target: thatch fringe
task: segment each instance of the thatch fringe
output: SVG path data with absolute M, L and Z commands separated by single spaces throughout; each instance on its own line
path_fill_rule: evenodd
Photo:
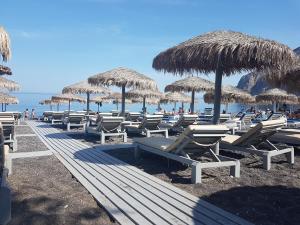
M 7 104 L 18 104 L 19 102 L 18 98 L 14 96 L 8 95 L 10 94 L 2 93 L 1 91 L 0 96 L 0 103 Z
M 125 97 L 128 98 L 144 98 L 142 97 L 151 98 L 159 98 L 163 97 L 163 93 L 161 93 L 158 89 L 154 90 L 148 89 L 135 89 L 137 88 L 130 90 L 129 91 L 125 93 Z
M 165 92 L 189 92 L 194 91 L 198 92 L 203 91 L 213 91 L 214 89 L 214 83 L 212 82 L 199 77 L 192 77 L 192 76 L 174 82 L 171 84 L 166 86 L 165 88 Z
M 195 37 L 167 50 L 162 52 L 154 58 L 152 67 L 157 70 L 182 75 L 185 73 L 206 73 L 215 72 L 218 68 L 222 69 L 223 74 L 228 75 L 238 72 L 253 70 L 263 70 L 267 68 L 272 68 L 281 69 L 289 67 L 295 63 L 295 53 L 287 46 L 277 42 L 248 35 L 239 32 L 227 31 L 215 31 Z
M 157 104 L 160 102 L 160 98 L 146 98 L 145 101 L 146 104 L 156 105 Z M 143 98 L 139 97 L 138 98 L 134 98 L 130 99 L 132 100 L 132 103 L 143 103 Z
M 297 96 L 293 94 L 289 94 L 284 90 L 276 88 L 268 90 L 267 91 L 256 96 L 256 101 L 259 102 L 276 102 L 281 103 L 294 101 L 293 102 L 299 101 L 298 100 Z
M 154 80 L 134 70 L 120 67 L 120 68 L 113 69 L 90 77 L 88 80 L 89 83 L 93 85 L 104 85 L 109 86 L 113 85 L 121 87 L 124 85 L 127 87 L 139 88 L 140 89 L 147 89 L 158 90 L 157 85 Z
M 58 102 L 62 101 L 63 102 L 74 101 L 82 103 L 85 103 L 86 101 L 83 97 L 72 94 L 61 94 L 53 96 L 52 96 L 51 100 L 55 101 L 53 102 Z
M 11 80 L 9 80 L 3 77 L 0 77 L 0 88 L 2 88 L 6 89 L 10 91 L 13 91 L 20 90 L 21 86 L 16 82 Z
M 160 102 L 163 103 L 172 103 L 177 102 L 190 103 L 191 101 L 191 97 L 184 94 L 180 92 L 168 92 L 170 93 L 166 93 L 163 98 L 161 98 Z
M 0 75 L 12 75 L 12 72 L 10 68 L 2 65 L 0 65 Z
M 83 94 L 87 93 L 98 94 L 106 94 L 110 93 L 110 90 L 108 88 L 101 86 L 93 86 L 86 81 L 83 81 L 76 83 L 72 85 L 67 86 L 63 88 L 62 93 Z
M 4 62 L 7 62 L 11 57 L 10 43 L 10 39 L 8 34 L 2 26 L 0 26 L 0 53 Z

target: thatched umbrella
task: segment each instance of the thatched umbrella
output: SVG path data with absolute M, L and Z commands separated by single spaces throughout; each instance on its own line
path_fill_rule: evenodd
M 191 113 L 194 113 L 195 93 L 196 92 L 206 91 L 210 91 L 214 90 L 214 83 L 210 81 L 203 79 L 199 77 L 193 77 L 191 76 L 174 82 L 171 84 L 166 86 L 165 88 L 165 92 L 192 92 L 191 101 L 191 105 L 190 107 Z
M 2 65 L 0 65 L 0 75 L 12 75 L 12 72 L 10 68 Z
M 39 103 L 39 104 L 44 105 L 49 105 L 50 107 L 51 112 L 52 110 L 52 104 L 55 104 L 53 103 L 57 104 L 58 103 L 54 102 L 50 99 L 44 99 L 46 100 L 41 100 Z
M 298 99 L 296 95 L 287 93 L 285 90 L 274 88 L 275 89 L 270 89 L 256 96 L 256 101 L 259 102 L 268 102 L 273 103 L 273 110 L 275 113 L 276 109 L 276 103 L 294 102 L 298 101 Z
M 144 89 L 139 89 L 135 88 L 125 93 L 125 97 L 128 98 L 132 99 L 141 98 L 142 100 L 143 105 L 142 110 L 145 114 L 146 110 L 146 106 L 145 108 L 146 103 L 146 99 L 147 100 L 149 99 L 148 103 L 150 101 L 151 103 L 151 99 L 154 99 L 154 102 L 159 102 L 159 100 L 162 96 L 163 98 L 163 93 L 161 93 L 158 89 L 154 90 Z
M 4 111 L 3 104 L 5 105 L 5 112 L 6 110 L 6 105 L 9 104 L 17 104 L 19 103 L 19 99 L 18 101 L 17 97 L 9 95 L 9 94 L 4 93 L 0 92 L 0 102 L 2 105 L 2 111 Z
M 87 81 L 81 81 L 81 82 L 73 84 L 74 85 L 66 86 L 67 87 L 63 88 L 62 93 L 82 94 L 86 94 L 87 96 L 87 114 L 89 114 L 90 109 L 89 105 L 90 101 L 90 94 L 106 94 L 110 93 L 110 90 L 102 86 L 94 86 L 90 85 Z
M 11 80 L 9 80 L 3 77 L 0 77 L 0 88 L 9 90 L 10 91 L 15 91 L 20 89 L 20 85 L 16 82 Z
M 120 87 L 122 87 L 122 113 L 124 116 L 125 110 L 125 88 L 128 87 L 143 89 L 150 89 L 154 90 L 158 89 L 156 84 L 154 80 L 138 72 L 131 69 L 125 68 L 120 67 L 120 68 L 113 69 L 109 71 L 95 75 L 89 78 L 88 82 L 94 85 L 108 85 L 106 86 L 114 85 Z
M 144 98 L 138 97 L 139 98 L 135 98 L 129 99 L 133 102 L 131 103 L 144 103 L 154 105 L 159 103 L 160 99 L 158 98 L 148 98 L 144 100 Z M 145 112 L 144 110 L 143 112 Z
M 108 98 L 110 96 L 97 96 L 93 97 L 90 101 L 96 103 L 98 106 L 98 113 L 100 110 L 100 104 L 102 107 L 102 103 L 110 103 L 112 100 Z
M 113 92 L 111 93 L 107 96 L 103 97 L 104 100 L 111 101 L 112 101 L 114 105 L 115 103 L 117 107 L 117 111 L 118 109 L 119 103 L 122 102 L 122 94 L 117 92 Z M 133 101 L 129 99 L 125 99 L 125 103 L 127 104 L 131 104 L 132 102 Z
M 11 56 L 10 43 L 10 39 L 8 34 L 2 26 L 0 26 L 0 53 L 2 57 L 3 61 L 7 62 L 10 58 Z
M 51 100 L 56 101 L 62 101 L 60 100 L 67 101 L 68 103 L 68 110 L 70 114 L 70 109 L 71 101 L 79 102 L 81 103 L 85 103 L 86 101 L 85 99 L 80 96 L 79 96 L 72 94 L 68 93 L 70 94 L 61 94 L 53 96 L 52 96 Z
M 166 93 L 160 100 L 160 103 L 174 103 L 174 108 L 176 111 L 176 104 L 177 102 L 181 102 L 182 104 L 182 110 L 184 107 L 184 103 L 191 103 L 191 98 L 183 93 L 179 92 L 168 92 L 170 93 Z
M 216 72 L 215 83 L 214 120 L 215 125 L 219 122 L 222 79 L 223 75 L 230 75 L 236 72 L 251 70 L 263 70 L 267 68 L 280 68 L 287 67 L 294 64 L 295 60 L 295 55 L 291 48 L 277 42 L 246 35 L 242 33 L 230 31 L 218 31 L 208 33 L 195 37 L 165 51 L 156 56 L 153 61 L 153 68 L 164 71 L 182 75 L 185 73 L 201 72 L 205 73 Z

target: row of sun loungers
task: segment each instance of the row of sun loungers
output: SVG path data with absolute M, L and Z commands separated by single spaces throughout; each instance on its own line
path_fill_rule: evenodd
M 15 125 L 19 125 L 20 113 L 16 112 L 0 112 L 0 122 L 2 126 L 4 142 L 4 144 L 9 145 L 12 150 L 15 151 L 17 150 L 17 142 L 15 132 Z

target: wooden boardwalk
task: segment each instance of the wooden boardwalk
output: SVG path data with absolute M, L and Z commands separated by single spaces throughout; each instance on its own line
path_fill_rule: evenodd
M 107 211 L 113 218 L 121 224 L 160 224 L 158 225 L 170 224 L 251 224 L 250 223 L 207 202 L 185 192 L 142 171 L 135 167 L 125 163 L 105 153 L 100 148 L 92 148 L 78 140 L 73 139 L 65 134 L 47 124 L 39 122 L 27 121 L 28 124 L 43 142 L 56 156 L 73 175 L 94 197 Z M 107 147 L 112 147 L 113 145 Z

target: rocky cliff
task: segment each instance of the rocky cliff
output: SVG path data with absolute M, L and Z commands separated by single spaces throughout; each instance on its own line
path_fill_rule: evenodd
M 241 77 L 241 78 L 237 86 L 237 87 L 250 92 L 252 95 L 256 95 L 270 88 L 270 86 L 263 78 L 262 74 L 257 72 L 252 72 Z M 300 47 L 299 47 L 295 49 L 294 48 L 294 52 L 300 56 Z

